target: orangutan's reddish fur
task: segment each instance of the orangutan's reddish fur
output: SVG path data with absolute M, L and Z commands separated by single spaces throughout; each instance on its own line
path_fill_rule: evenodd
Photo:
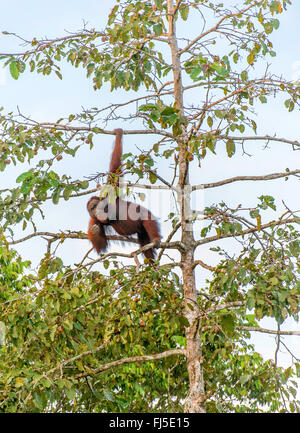
M 158 224 L 152 215 L 150 211 L 137 204 L 123 200 L 117 196 L 115 203 L 108 205 L 115 211 L 114 215 L 111 219 L 108 210 L 107 200 L 94 196 L 87 202 L 87 208 L 91 217 L 88 230 L 88 237 L 97 253 L 103 252 L 107 249 L 108 243 L 107 235 L 105 230 L 107 226 L 112 226 L 117 233 L 125 237 L 130 235 L 137 234 L 138 240 L 141 247 L 153 242 L 157 247 L 161 239 Z M 123 129 L 114 129 L 116 136 L 114 147 L 111 158 L 108 179 L 108 183 L 114 183 L 117 187 L 119 184 L 119 177 L 121 173 L 122 141 Z M 155 257 L 155 252 L 152 247 L 144 252 L 145 257 L 152 261 Z M 132 218 L 133 214 L 139 215 L 137 220 Z M 121 214 L 123 218 L 119 218 Z

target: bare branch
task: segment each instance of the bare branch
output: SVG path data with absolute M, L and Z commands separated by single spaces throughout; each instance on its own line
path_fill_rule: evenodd
M 245 326 L 237 326 L 236 329 L 238 329 L 253 332 L 251 331 L 265 333 L 274 335 L 278 335 L 295 336 L 300 336 L 300 331 L 284 331 L 272 330 L 259 327 Z
M 279 178 L 286 177 L 298 174 L 300 174 L 300 170 L 294 170 L 292 171 L 288 171 L 280 173 L 275 173 L 266 175 L 256 176 L 238 176 L 230 178 L 215 182 L 199 185 L 195 185 L 192 187 L 192 191 L 203 189 L 213 188 L 225 185 L 231 183 L 239 181 L 260 181 L 277 179 Z
M 195 119 L 202 115 L 203 115 L 204 112 L 226 100 L 230 99 L 231 97 L 243 92 L 247 89 L 252 85 L 251 81 L 250 83 L 244 86 L 233 91 L 220 99 L 217 100 L 208 105 L 204 105 L 202 109 L 196 114 L 189 119 L 190 121 Z
M 291 218 L 287 219 L 274 221 L 272 221 L 266 224 L 261 225 L 259 228 L 257 227 L 250 228 L 233 234 L 229 233 L 207 237 L 207 238 L 196 241 L 195 244 L 196 247 L 204 244 L 223 239 L 233 237 L 237 237 L 256 232 L 273 226 L 277 226 L 285 224 L 298 223 L 299 223 L 299 218 Z
M 195 44 L 201 39 L 210 33 L 217 31 L 222 23 L 227 19 L 235 17 L 246 12 L 250 9 L 257 5 L 260 1 L 256 1 L 252 4 L 251 4 L 246 8 L 236 13 L 229 14 L 221 18 L 217 23 L 217 24 L 206 31 L 199 35 L 194 39 L 184 48 L 179 51 L 179 55 L 180 55 L 187 51 Z
M 165 358 L 171 356 L 177 355 L 181 355 L 185 356 L 186 354 L 185 349 L 173 349 L 161 353 L 150 355 L 138 356 L 121 359 L 105 364 L 95 369 L 89 369 L 89 372 L 85 373 L 81 373 L 75 376 L 76 379 L 98 374 L 104 371 L 120 365 L 137 362 L 144 362 L 156 360 Z
M 173 16 L 175 16 L 179 8 L 181 3 L 182 3 L 182 0 L 177 0 L 177 2 L 174 8 L 173 12 Z
M 92 132 L 94 126 L 74 126 L 66 125 L 58 123 L 46 122 L 41 122 L 36 124 L 40 125 L 39 126 L 44 128 L 49 129 L 55 128 L 56 130 L 75 131 L 83 131 Z M 170 138 L 174 138 L 172 134 L 165 131 L 153 128 L 155 129 L 149 130 L 124 130 L 123 133 L 124 135 L 149 134 L 153 134 L 162 135 Z M 101 133 L 109 135 L 115 135 L 114 130 L 106 130 L 99 128 Z
M 9 245 L 14 245 L 28 240 L 34 237 L 42 236 L 47 236 L 51 238 L 51 241 L 69 239 L 87 239 L 87 235 L 85 233 L 81 232 L 72 232 L 68 233 L 60 232 L 62 233 L 40 232 L 35 232 L 23 238 L 22 238 L 8 242 Z M 130 237 L 126 237 L 115 235 L 109 235 L 111 236 L 107 236 L 108 240 L 126 242 L 139 243 L 137 239 Z M 44 238 L 47 240 L 49 239 Z
M 44 39 L 36 41 L 36 45 L 34 49 L 30 51 L 26 51 L 17 53 L 0 53 L 0 56 L 9 57 L 13 56 L 15 57 L 28 56 L 42 51 L 55 43 L 64 42 L 78 38 L 78 39 L 82 39 L 88 36 L 93 38 L 94 36 L 99 37 L 105 36 L 105 32 L 100 32 L 90 31 L 83 29 L 78 33 L 74 33 L 67 36 L 55 38 L 50 40 L 51 39 Z M 9 32 L 5 32 L 6 35 L 11 35 L 16 37 L 22 39 L 25 44 L 31 45 L 32 41 L 25 40 L 16 34 Z
M 168 236 L 165 242 L 167 245 L 171 240 L 172 238 L 180 227 L 181 227 L 181 223 L 177 223 Z M 164 251 L 164 248 L 161 248 L 161 250 L 158 256 L 158 261 L 160 261 L 160 259 Z
M 205 316 L 211 313 L 220 311 L 221 310 L 230 309 L 239 307 L 243 307 L 246 305 L 246 301 L 233 301 L 235 302 L 231 302 L 217 305 L 213 307 L 211 307 L 203 311 L 201 311 L 200 316 L 200 317 Z
M 194 261 L 194 266 L 195 268 L 198 264 L 199 265 L 208 270 L 212 271 L 212 272 L 216 270 L 216 267 L 213 267 L 204 263 L 203 261 L 199 259 L 199 260 Z
M 281 138 L 273 136 L 273 137 L 268 135 L 262 136 L 232 136 L 220 135 L 215 138 L 220 139 L 226 139 L 226 140 L 230 139 L 234 141 L 264 140 L 265 141 L 274 141 L 286 143 L 290 144 L 294 146 L 300 147 L 300 143 L 298 141 L 294 140 L 289 140 L 285 138 Z

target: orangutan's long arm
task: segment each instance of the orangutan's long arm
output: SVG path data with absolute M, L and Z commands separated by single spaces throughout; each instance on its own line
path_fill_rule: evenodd
M 122 140 L 123 130 L 119 128 L 120 129 L 115 129 L 114 131 L 116 135 L 114 147 L 111 158 L 109 173 L 115 173 L 119 170 L 121 165 L 122 149 Z

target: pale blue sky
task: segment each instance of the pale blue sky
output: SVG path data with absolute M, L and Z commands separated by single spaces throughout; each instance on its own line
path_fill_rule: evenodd
M 45 77 L 37 74 L 24 73 L 17 82 L 6 72 L 0 71 L 0 106 L 5 106 L 5 111 L 15 110 L 18 105 L 23 113 L 41 121 L 56 121 L 59 117 L 82 111 L 80 107 L 107 106 L 115 97 L 106 89 L 94 92 L 90 80 L 85 79 L 85 71 L 67 65 L 62 70 L 64 78 L 61 82 L 55 75 Z M 34 0 L 21 1 L 17 0 L 1 1 L 0 31 L 15 32 L 26 39 L 64 36 L 66 30 L 72 32 L 82 29 L 83 19 L 90 26 L 100 30 L 104 27 L 107 15 L 115 2 L 110 0 L 75 0 L 69 1 L 53 0 L 49 2 Z M 252 143 L 247 145 L 247 150 L 254 155 L 250 158 L 242 155 L 240 149 L 232 159 L 224 158 L 224 151 L 219 152 L 221 157 L 208 155 L 200 171 L 195 164 L 191 177 L 194 183 L 208 182 L 243 174 L 263 174 L 282 171 L 287 167 L 291 169 L 299 168 L 300 152 L 294 152 L 285 144 L 273 144 L 267 151 L 262 151 L 262 144 Z M 281 23 L 279 30 L 270 35 L 278 57 L 270 59 L 274 72 L 278 75 L 282 74 L 288 80 L 300 75 L 300 1 L 294 0 L 288 11 L 278 17 Z M 257 197 L 262 193 L 279 196 L 292 208 L 299 208 L 299 180 L 292 179 L 287 182 L 280 180 L 266 183 L 232 184 L 214 191 L 210 190 L 205 194 L 205 204 L 224 200 L 234 205 L 240 203 L 251 205 L 257 203 Z M 300 140 L 300 122 L 299 111 L 288 114 L 281 104 L 274 101 L 267 105 L 259 107 L 257 122 L 261 133 Z M 61 172 L 67 171 L 76 178 L 107 170 L 112 139 L 106 136 L 97 138 L 95 148 L 92 153 L 82 151 L 75 160 L 69 156 L 54 168 Z M 86 197 L 75 200 L 63 202 L 58 206 L 47 205 L 48 212 L 46 221 L 40 221 L 39 230 L 57 231 L 63 229 L 86 230 L 88 216 L 85 208 Z M 83 256 L 88 247 L 85 241 L 75 243 L 71 241 L 64 244 L 64 251 L 70 261 L 77 260 Z M 0 34 L 0 53 L 24 50 L 17 38 Z M 31 244 L 22 244 L 17 248 L 26 258 L 38 258 L 46 245 L 35 241 Z M 4 173 L 0 173 L 1 186 L 13 185 L 16 176 L 27 169 L 19 164 L 16 168 L 12 166 Z M 206 247 L 198 251 L 203 260 L 213 265 L 216 256 Z M 136 144 L 141 145 L 136 137 L 125 137 L 127 151 L 134 150 Z M 269 347 L 266 341 L 274 340 L 268 336 L 256 340 L 260 350 Z M 151 137 L 141 139 L 143 147 L 151 143 Z M 191 31 L 197 31 L 197 20 L 189 24 Z M 299 346 L 299 340 L 291 336 L 294 346 Z M 125 98 L 125 92 L 119 92 L 120 97 Z M 125 129 L 131 129 L 129 123 Z M 193 97 L 188 93 L 186 98 Z M 20 231 L 16 230 L 19 235 L 23 235 Z M 296 329 L 293 323 L 290 328 Z

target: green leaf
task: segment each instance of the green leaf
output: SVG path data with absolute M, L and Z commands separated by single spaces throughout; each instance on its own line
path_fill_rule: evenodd
M 65 320 L 63 323 L 63 327 L 68 331 L 71 331 L 73 328 L 73 321 L 69 320 Z
M 145 394 L 145 390 L 137 383 L 135 383 L 135 388 L 138 392 L 138 393 L 142 395 L 143 398 Z
M 235 151 L 236 150 L 234 141 L 232 139 L 228 139 L 226 143 L 226 148 L 227 154 L 230 158 L 234 155 Z
M 76 392 L 74 388 L 70 388 L 67 392 L 67 397 L 69 400 L 73 400 L 75 398 Z
M 185 21 L 188 19 L 189 11 L 189 7 L 185 5 L 181 8 L 180 9 L 180 14 L 181 18 Z
M 210 128 L 212 127 L 213 123 L 213 119 L 209 116 L 207 119 L 207 123 Z
M 156 175 L 152 172 L 149 172 L 149 179 L 151 184 L 155 184 L 157 180 L 157 179 Z
M 6 327 L 4 322 L 0 321 L 0 346 L 4 346 L 6 343 Z
M 25 71 L 26 67 L 26 66 L 25 62 L 21 61 L 16 62 L 18 63 L 18 68 L 21 74 L 22 73 Z
M 30 171 L 22 173 L 16 180 L 17 183 L 23 182 L 26 179 L 32 176 L 33 174 L 33 170 L 30 170 Z
M 259 101 L 260 99 L 261 103 L 267 103 L 267 98 L 264 96 L 259 96 Z
M 257 125 L 256 122 L 251 119 L 252 128 L 256 134 L 257 129 Z
M 113 7 L 109 16 L 108 25 L 111 25 L 114 21 L 116 17 L 118 10 L 119 6 L 117 5 Z
M 243 81 L 247 81 L 248 79 L 248 72 L 244 70 L 243 72 L 242 70 L 241 76 L 241 80 Z
M 255 53 L 253 50 L 247 57 L 247 61 L 249 65 L 253 65 L 255 58 Z
M 214 65 L 214 68 L 217 74 L 218 75 L 222 77 L 224 77 L 228 75 L 228 72 L 226 68 L 220 65 L 216 65 L 215 67 Z
M 35 183 L 32 180 L 31 181 L 25 182 L 23 183 L 21 187 L 20 192 L 25 195 L 26 194 L 30 191 L 32 186 Z
M 115 400 L 113 393 L 111 391 L 104 389 L 103 391 L 104 397 L 108 400 L 112 402 L 116 401 Z
M 247 309 L 251 311 L 255 306 L 255 299 L 254 301 L 253 297 L 248 297 L 247 302 Z
M 204 143 L 207 148 L 214 154 L 215 154 L 216 140 L 215 138 L 211 136 L 208 136 L 204 138 Z
M 187 327 L 191 326 L 190 325 L 188 320 L 185 316 L 181 315 L 177 315 L 177 318 L 182 326 Z
M 163 31 L 163 27 L 161 23 L 158 23 L 153 26 L 153 30 L 155 34 L 156 35 L 158 36 L 159 34 L 160 36 Z
M 232 334 L 234 330 L 234 319 L 232 315 L 230 314 L 225 314 L 221 319 L 221 325 L 224 330 L 226 334 Z
M 62 75 L 59 71 L 55 71 L 56 75 L 58 76 L 61 81 L 62 79 Z
M 89 183 L 86 179 L 85 181 L 83 181 L 79 183 L 79 187 L 82 189 L 87 189 L 89 185 Z
M 34 403 L 37 408 L 41 410 L 43 410 L 44 406 L 42 398 L 36 393 L 34 395 Z
M 33 72 L 35 69 L 35 62 L 32 60 L 31 59 L 29 63 L 30 67 L 30 72 Z
M 273 277 L 269 280 L 272 286 L 274 286 L 278 285 L 279 280 L 278 279 L 277 277 Z
M 226 115 L 226 112 L 223 110 L 215 110 L 215 114 L 217 118 L 223 119 Z
M 59 187 L 53 192 L 52 197 L 52 201 L 54 204 L 58 204 L 59 200 L 59 198 L 62 187 L 61 186 Z
M 279 27 L 280 23 L 278 19 L 273 19 L 271 22 L 274 29 L 277 30 Z
M 240 377 L 240 381 L 241 385 L 243 385 L 251 379 L 251 375 L 243 375 Z
M 289 112 L 293 111 L 294 109 L 295 104 L 294 103 L 291 99 L 287 100 L 286 100 L 284 104 L 285 104 L 285 105 L 288 109 Z
M 233 60 L 235 64 L 238 62 L 240 55 L 236 52 L 233 56 Z
M 9 68 L 10 70 L 11 75 L 16 81 L 19 78 L 20 72 L 19 68 L 18 63 L 17 61 L 12 61 L 10 64 Z
M 266 34 L 268 34 L 272 33 L 273 29 L 273 27 L 272 22 L 267 22 L 264 26 L 264 27 Z
M 145 164 L 146 164 L 151 167 L 155 164 L 154 163 L 152 159 L 148 158 L 145 160 Z
M 24 383 L 24 379 L 19 377 L 17 377 L 15 382 L 16 388 L 18 388 L 23 387 Z
M 63 194 L 63 198 L 67 201 L 69 198 L 72 192 L 72 187 L 70 186 L 68 186 L 64 189 Z

